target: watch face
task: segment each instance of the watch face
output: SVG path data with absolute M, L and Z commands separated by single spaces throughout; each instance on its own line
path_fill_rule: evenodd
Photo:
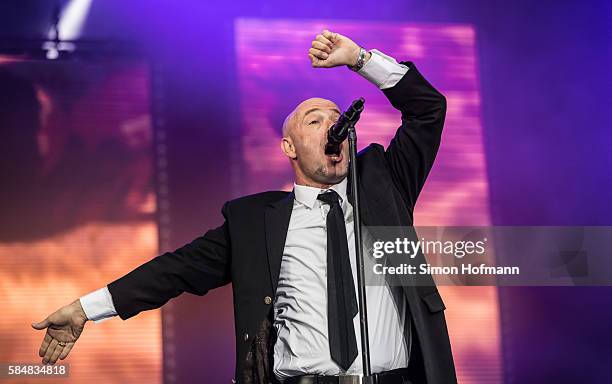
M 350 67 L 353 71 L 358 71 L 362 68 L 364 64 L 364 60 L 366 51 L 362 48 L 361 47 L 359 54 L 356 64 L 354 66 Z

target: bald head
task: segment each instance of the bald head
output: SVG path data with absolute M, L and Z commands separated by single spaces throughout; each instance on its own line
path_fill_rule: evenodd
M 328 129 L 339 119 L 340 112 L 336 104 L 329 100 L 318 98 L 310 98 L 299 104 L 286 118 L 283 125 L 283 137 L 281 141 L 281 149 L 289 159 L 295 174 L 297 184 L 319 187 L 326 187 L 340 182 L 346 175 L 348 171 L 348 145 L 342 145 L 341 154 L 333 155 L 327 155 L 324 150 L 327 140 Z
M 291 131 L 297 126 L 301 124 L 306 117 L 311 113 L 317 111 L 330 111 L 340 113 L 338 106 L 333 102 L 329 100 L 321 98 L 309 98 L 300 103 L 285 119 L 282 128 L 283 137 L 288 137 L 291 135 Z

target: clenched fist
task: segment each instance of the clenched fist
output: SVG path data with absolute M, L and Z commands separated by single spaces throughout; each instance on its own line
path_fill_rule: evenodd
M 360 48 L 357 44 L 347 37 L 340 34 L 332 32 L 328 30 L 323 30 L 312 42 L 312 46 L 309 50 L 309 57 L 313 67 L 329 68 L 343 65 L 354 66 L 358 59 Z M 370 58 L 371 54 L 367 52 L 365 62 Z
M 77 300 L 71 304 L 63 307 L 50 315 L 44 320 L 38 323 L 33 323 L 32 328 L 39 330 L 48 329 L 40 347 L 39 356 L 43 358 L 43 364 L 53 364 L 59 359 L 65 359 L 73 347 L 83 330 L 86 322 L 88 320 L 79 300 Z

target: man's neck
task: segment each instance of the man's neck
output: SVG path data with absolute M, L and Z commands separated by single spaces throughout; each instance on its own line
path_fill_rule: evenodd
M 295 184 L 298 185 L 312 187 L 322 189 L 328 189 L 335 185 L 340 184 L 344 179 L 344 178 L 340 180 L 336 183 L 329 184 L 325 183 L 321 183 L 308 179 L 307 179 L 300 177 L 296 177 L 295 180 Z
M 324 183 L 320 183 L 312 180 L 308 180 L 300 177 L 296 177 L 294 183 L 299 186 L 304 186 L 316 188 L 321 189 L 328 189 L 334 186 L 334 185 L 338 185 L 342 183 L 347 178 L 345 177 L 343 178 L 336 183 L 330 183 L 332 184 Z
M 335 184 L 323 184 L 315 182 L 311 182 L 296 180 L 294 184 L 299 185 L 311 187 L 322 189 L 327 189 L 333 186 Z

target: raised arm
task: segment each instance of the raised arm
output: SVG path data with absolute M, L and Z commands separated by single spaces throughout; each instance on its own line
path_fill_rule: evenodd
M 417 198 L 433 165 L 440 143 L 446 110 L 446 98 L 424 79 L 412 62 L 403 62 L 409 69 L 396 85 L 383 91 L 393 106 L 401 112 L 402 123 L 386 150 L 385 155 L 397 186 L 401 191 L 408 205 L 412 209 L 416 203 Z
M 394 107 L 401 112 L 401 125 L 385 151 L 385 155 L 395 183 L 400 190 L 409 208 L 412 209 L 430 171 L 439 147 L 446 109 L 446 101 L 443 95 L 427 82 L 411 62 L 401 63 L 377 50 L 365 51 L 349 38 L 340 34 L 324 30 L 313 42 L 309 54 L 313 67 L 326 68 L 347 65 L 381 89 Z

